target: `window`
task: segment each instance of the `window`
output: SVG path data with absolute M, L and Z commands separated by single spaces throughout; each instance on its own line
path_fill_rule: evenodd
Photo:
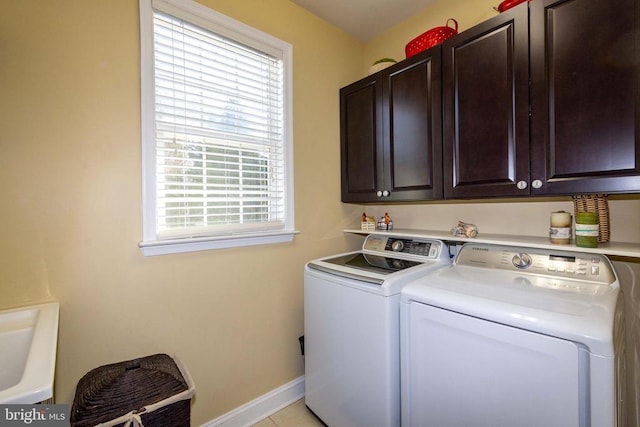
M 290 241 L 294 235 L 293 210 L 291 119 L 291 46 L 190 0 L 140 0 L 141 32 L 142 133 L 143 165 L 143 240 L 140 245 L 146 255 L 151 255 L 226 247 Z

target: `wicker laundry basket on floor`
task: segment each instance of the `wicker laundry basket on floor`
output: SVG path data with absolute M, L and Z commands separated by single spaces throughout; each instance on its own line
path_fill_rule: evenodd
M 78 383 L 71 411 L 70 421 L 72 427 L 103 426 L 123 426 L 129 422 L 131 426 L 145 426 L 190 427 L 190 405 L 195 389 L 188 373 L 178 360 L 164 354 L 157 354 L 138 359 L 102 366 L 87 373 Z

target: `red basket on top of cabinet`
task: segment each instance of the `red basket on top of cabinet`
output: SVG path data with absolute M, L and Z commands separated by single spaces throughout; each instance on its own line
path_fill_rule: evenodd
M 418 36 L 409 42 L 405 47 L 406 58 L 408 58 L 443 42 L 447 39 L 457 34 L 458 32 L 458 24 L 456 20 L 451 18 L 446 21 L 446 26 L 435 27 Z M 451 20 L 453 23 L 454 27 L 448 26 Z
M 497 8 L 495 8 L 497 11 L 501 13 L 517 5 L 526 1 L 532 1 L 530 0 L 503 0 L 505 1 L 501 2 Z

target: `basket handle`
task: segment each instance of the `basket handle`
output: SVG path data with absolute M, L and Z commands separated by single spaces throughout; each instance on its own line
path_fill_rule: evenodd
M 134 370 L 134 369 L 138 369 L 141 367 L 140 362 L 137 358 L 136 360 L 132 360 L 126 363 L 125 367 L 125 371 Z
M 455 19 L 451 18 L 449 18 L 446 22 L 446 26 L 449 27 L 449 21 L 453 21 L 455 28 L 454 28 L 457 33 L 458 29 L 458 23 Z

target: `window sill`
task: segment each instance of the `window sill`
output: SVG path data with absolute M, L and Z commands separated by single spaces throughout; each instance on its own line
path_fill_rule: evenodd
M 295 234 L 299 234 L 299 231 L 285 231 L 223 236 L 194 238 L 174 239 L 166 240 L 144 241 L 139 243 L 139 247 L 142 249 L 144 256 L 151 256 L 199 251 L 256 245 L 284 243 L 292 241 Z

